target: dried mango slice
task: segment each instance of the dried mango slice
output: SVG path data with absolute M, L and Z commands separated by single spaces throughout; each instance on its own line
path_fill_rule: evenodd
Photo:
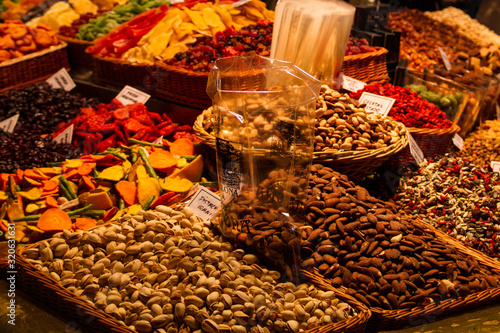
M 192 22 L 193 23 L 201 30 L 206 30 L 209 28 L 208 27 L 202 16 L 200 12 L 193 11 L 185 7 L 183 7 L 184 10 L 190 18 Z

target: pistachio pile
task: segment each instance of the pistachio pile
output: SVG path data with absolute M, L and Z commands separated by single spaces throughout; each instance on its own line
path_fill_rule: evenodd
M 403 178 L 394 200 L 398 207 L 411 213 L 415 217 L 421 218 L 426 222 L 447 233 L 464 243 L 492 257 L 500 258 L 500 218 L 498 214 L 500 210 L 500 174 L 492 171 L 487 165 L 475 165 L 473 161 L 453 157 L 447 154 L 440 159 L 433 162 L 425 161 L 416 172 L 409 176 Z
M 140 211 L 138 215 L 125 215 L 115 224 L 101 226 L 90 232 L 76 231 L 64 231 L 26 251 L 27 260 L 75 294 L 91 302 L 129 327 L 139 332 L 227 332 L 231 333 L 252 332 L 297 332 L 347 319 L 355 314 L 354 309 L 338 299 L 332 291 L 322 291 L 309 284 L 295 284 L 283 281 L 280 272 L 261 267 L 256 256 L 235 248 L 229 243 L 214 235 L 208 223 L 203 222 L 187 208 L 180 210 L 158 205 L 154 211 Z
M 456 156 L 465 159 L 472 161 L 477 165 L 489 165 L 493 161 L 500 161 L 500 120 L 487 120 L 475 131 L 469 134 L 465 139 L 463 149 L 456 154 Z
M 349 181 L 347 177 L 317 163 L 312 168 L 312 175 L 308 192 L 310 199 L 306 207 L 307 220 L 312 226 L 302 228 L 302 266 L 306 269 L 316 268 L 337 287 L 342 286 L 347 287 L 347 292 L 366 305 L 391 310 L 416 307 L 484 290 L 499 285 L 498 277 L 500 273 L 483 265 L 473 256 L 458 251 L 456 247 L 435 236 L 435 232 L 427 228 L 425 223 L 414 221 L 399 212 L 394 204 L 377 199 L 369 194 L 367 190 Z
M 406 135 L 406 129 L 403 124 L 388 117 L 383 117 L 379 114 L 375 113 L 367 113 L 364 108 L 359 105 L 358 101 L 350 98 L 348 94 L 342 94 L 326 86 L 322 86 L 320 93 L 320 102 L 324 103 L 324 107 L 317 108 L 316 112 L 315 127 L 315 134 L 314 151 L 324 153 L 355 150 L 359 151 L 386 147 L 398 141 L 404 135 Z

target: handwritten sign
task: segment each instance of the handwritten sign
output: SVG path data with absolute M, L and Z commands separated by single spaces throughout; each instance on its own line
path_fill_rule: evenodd
M 145 104 L 149 99 L 151 96 L 150 95 L 143 92 L 130 86 L 126 85 L 119 93 L 116 97 L 116 99 L 117 99 L 125 105 L 136 103 L 140 103 Z
M 462 137 L 457 133 L 456 133 L 453 138 L 452 140 L 456 147 L 460 150 L 462 150 L 464 146 L 464 141 Z
M 496 161 L 492 161 L 491 164 L 491 168 L 492 168 L 494 172 L 500 172 L 500 162 Z
M 14 130 L 16 126 L 17 122 L 19 118 L 19 114 L 17 114 L 0 122 L 0 129 L 7 133 L 13 133 Z
M 62 132 L 55 138 L 52 140 L 58 143 L 60 143 L 71 144 L 72 142 L 73 135 L 74 125 L 72 124 Z
M 378 113 L 383 116 L 387 116 L 391 108 L 395 101 L 395 99 L 366 92 L 363 92 L 359 101 L 362 104 L 366 104 L 365 109 L 368 112 Z
M 71 91 L 74 87 L 75 89 L 76 85 L 69 74 L 65 68 L 63 68 L 57 72 L 52 76 L 45 81 L 54 89 L 59 89 L 57 88 L 63 89 L 66 91 Z
M 439 46 L 439 51 L 443 60 L 443 62 L 447 71 L 450 71 L 452 67 L 448 57 L 445 51 L 440 47 Z
M 365 82 L 361 81 L 345 75 L 341 74 L 341 81 L 343 89 L 353 92 L 363 89 L 366 84 Z
M 201 217 L 204 221 L 208 221 L 212 219 L 216 214 L 221 204 L 220 198 L 215 194 L 209 190 L 202 186 L 194 195 L 187 205 L 191 209 L 193 213 Z
M 410 152 L 413 157 L 418 165 L 422 164 L 424 160 L 424 155 L 422 151 L 417 143 L 408 131 L 408 135 Z

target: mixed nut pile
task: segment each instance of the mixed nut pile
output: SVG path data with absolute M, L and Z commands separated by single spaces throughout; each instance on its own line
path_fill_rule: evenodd
M 406 135 L 406 129 L 403 124 L 388 117 L 383 117 L 377 113 L 367 113 L 363 107 L 359 105 L 358 101 L 350 98 L 348 94 L 342 94 L 326 86 L 322 86 L 315 121 L 315 151 L 327 153 L 330 152 L 334 153 L 340 150 L 355 150 L 359 151 L 386 147 L 398 141 L 402 136 Z
M 402 183 L 399 190 L 394 198 L 398 206 L 409 211 L 415 218 L 420 217 L 426 222 L 447 233 L 464 243 L 492 257 L 500 258 L 500 237 L 497 237 L 500 232 L 500 219 L 498 215 L 500 208 L 500 175 L 493 171 L 487 166 L 476 165 L 470 161 L 447 155 L 433 162 L 424 162 L 416 172 L 410 177 L 402 179 Z
M 500 161 L 500 142 L 498 138 L 500 137 L 500 120 L 488 120 L 479 127 L 479 129 L 471 133 L 464 141 L 464 148 L 456 154 L 458 157 L 472 161 L 477 165 L 489 165 L 493 161 Z
M 296 284 L 285 282 L 280 273 L 260 266 L 257 257 L 234 247 L 213 234 L 208 223 L 203 222 L 187 208 L 175 209 L 165 206 L 157 206 L 155 211 L 142 211 L 137 215 L 124 215 L 117 223 L 99 227 L 91 232 L 78 232 L 64 231 L 26 251 L 27 260 L 48 275 L 57 280 L 70 291 L 91 302 L 129 327 L 139 332 L 193 332 L 202 330 L 206 332 L 295 332 L 347 319 L 355 314 L 354 309 L 338 299 L 333 291 L 323 291 L 309 284 Z
M 369 195 L 367 190 L 350 182 L 345 175 L 341 175 L 329 168 L 317 164 L 312 166 L 312 175 L 308 192 L 310 199 L 306 209 L 306 217 L 312 226 L 302 228 L 302 267 L 309 270 L 316 268 L 337 287 L 344 286 L 347 292 L 366 305 L 387 310 L 411 308 L 460 296 L 498 286 L 498 272 L 495 276 L 490 269 L 479 264 L 475 257 L 459 252 L 456 247 L 437 237 L 433 231 L 412 221 L 410 217 L 401 214 L 393 204 L 379 200 Z

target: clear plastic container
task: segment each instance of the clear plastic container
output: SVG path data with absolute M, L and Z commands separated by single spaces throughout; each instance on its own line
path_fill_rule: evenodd
M 316 79 L 289 62 L 255 56 L 218 59 L 210 73 L 207 93 L 212 99 L 215 118 L 217 169 L 222 206 L 221 213 L 215 220 L 224 235 L 242 246 L 250 246 L 292 276 L 291 267 L 298 267 L 300 236 L 298 229 L 301 222 L 294 219 L 289 207 L 302 205 L 305 195 L 313 152 L 315 109 L 321 83 Z
M 354 17 L 355 7 L 345 1 L 329 0 L 280 0 L 276 6 L 271 51 L 271 58 L 274 58 L 291 62 L 326 84 L 334 86 L 340 73 L 349 35 Z
M 417 93 L 424 99 L 434 104 L 444 112 L 447 114 L 449 120 L 457 124 L 458 123 L 463 112 L 467 105 L 471 91 L 466 87 L 455 82 L 432 73 L 423 72 L 411 70 L 406 70 L 403 82 L 404 86 Z

